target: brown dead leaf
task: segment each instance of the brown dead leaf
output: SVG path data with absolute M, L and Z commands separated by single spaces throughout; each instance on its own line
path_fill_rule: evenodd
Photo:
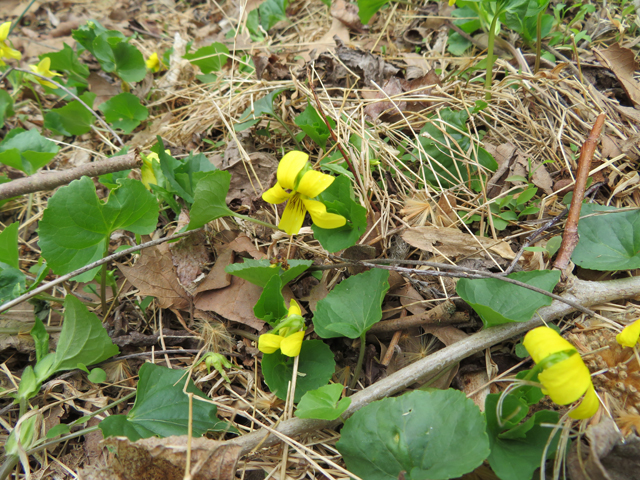
M 411 314 L 416 315 L 423 314 L 426 310 L 423 302 L 425 300 L 420 293 L 413 288 L 410 283 L 406 283 L 403 287 L 395 291 L 399 297 L 401 303 Z
M 244 161 L 240 158 L 233 159 L 225 169 L 232 174 L 229 192 L 226 198 L 227 202 L 239 201 L 241 205 L 251 205 L 253 200 L 269 187 L 275 178 L 275 174 L 279 163 L 277 159 L 268 153 L 259 152 L 249 153 L 249 161 Z
M 336 0 L 332 2 L 330 9 L 330 13 L 333 18 L 338 20 L 350 29 L 358 33 L 363 33 L 365 29 L 358 15 L 359 9 L 357 5 L 352 3 L 348 3 L 344 0 Z
M 277 55 L 273 54 L 267 57 L 268 56 L 254 55 L 253 59 L 256 77 L 259 80 L 263 79 L 268 81 L 285 80 L 291 80 L 291 74 L 289 69 L 286 65 L 282 63 Z
M 613 420 L 605 416 L 599 424 L 589 426 L 586 431 L 586 436 L 589 441 L 589 446 L 574 442 L 567 458 L 567 466 L 570 480 L 637 480 L 640 469 L 640 438 L 633 434 L 624 439 L 621 435 L 620 431 Z
M 80 473 L 80 479 L 88 480 L 183 480 L 187 461 L 187 436 L 172 436 L 164 438 L 153 437 L 132 442 L 123 437 L 111 437 L 102 442 L 112 450 L 107 465 L 84 468 Z M 191 443 L 191 479 L 196 480 L 230 480 L 234 479 L 241 447 L 223 442 L 219 442 L 203 438 L 192 438 Z
M 462 385 L 462 390 L 479 408 L 483 413 L 485 409 L 485 401 L 487 396 L 490 392 L 488 375 L 485 369 L 480 371 L 466 373 L 461 375 L 460 382 Z
M 496 241 L 492 239 L 484 237 L 479 237 L 461 232 L 455 228 L 440 228 L 425 226 L 409 228 L 403 232 L 402 237 L 407 243 L 422 250 L 449 257 L 480 255 L 486 257 L 485 250 L 488 250 L 508 260 L 515 258 L 515 254 L 509 245 L 504 241 Z
M 385 81 L 398 73 L 400 69 L 385 61 L 382 57 L 354 48 L 349 48 L 340 40 L 336 38 L 337 47 L 336 52 L 341 61 L 350 69 L 356 73 L 363 79 L 366 86 L 371 86 L 373 81 L 378 85 L 383 85 Z
M 384 99 L 391 98 L 392 101 L 387 101 L 369 104 L 365 109 L 365 114 L 372 119 L 378 118 L 383 112 L 389 110 L 382 120 L 393 122 L 400 112 L 408 111 L 412 112 L 422 110 L 430 105 L 431 101 L 415 99 L 418 97 L 430 95 L 434 86 L 441 84 L 440 79 L 435 72 L 432 70 L 411 80 L 402 79 L 395 77 L 391 77 L 382 89 L 382 92 L 377 90 L 371 98 L 378 99 Z M 393 97 L 401 94 L 406 93 L 411 100 L 394 99 Z
M 602 158 L 613 158 L 618 156 L 622 154 L 622 150 L 619 148 L 618 143 L 616 138 L 611 135 L 606 135 L 606 134 L 601 137 L 602 146 L 601 149 L 601 154 Z
M 143 250 L 140 258 L 133 267 L 117 264 L 124 276 L 139 290 L 141 295 L 155 297 L 160 308 L 188 309 L 190 304 L 190 296 L 179 283 L 168 247 L 164 244 L 158 247 L 153 247 Z M 162 249 L 159 247 L 167 247 Z
M 120 88 L 112 83 L 96 72 L 92 72 L 87 79 L 89 84 L 89 90 L 96 95 L 93 106 L 95 110 L 100 105 L 120 93 Z
M 255 317 L 253 311 L 253 307 L 259 299 L 263 289 L 237 276 L 231 276 L 230 281 L 230 285 L 222 289 L 206 291 L 197 295 L 194 305 L 197 309 L 214 312 L 229 320 L 247 325 L 256 330 L 261 330 L 266 323 Z
M 218 255 L 213 267 L 209 273 L 205 278 L 198 286 L 194 293 L 196 295 L 202 292 L 224 288 L 230 285 L 231 281 L 231 275 L 225 272 L 225 268 L 233 262 L 234 256 L 233 250 L 229 249 L 222 249 Z
M 627 95 L 634 105 L 640 105 L 640 84 L 635 80 L 634 75 L 635 71 L 639 69 L 639 65 L 636 61 L 634 52 L 630 49 L 621 47 L 618 42 L 605 49 L 594 49 L 594 55 L 602 65 L 610 69 L 616 76 L 622 85 Z
M 206 235 L 202 230 L 193 232 L 188 236 L 182 238 L 178 241 L 169 245 L 169 249 L 171 253 L 173 264 L 176 270 L 177 277 L 181 285 L 188 291 L 192 291 L 194 287 L 193 283 L 202 273 L 203 267 L 209 263 L 210 259 L 206 243 Z M 188 211 L 184 210 L 180 213 L 176 230 L 177 232 L 189 223 L 189 215 Z

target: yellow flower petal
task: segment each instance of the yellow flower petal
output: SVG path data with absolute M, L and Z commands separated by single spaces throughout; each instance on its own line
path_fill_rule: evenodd
M 309 158 L 308 154 L 298 151 L 293 151 L 286 154 L 280 161 L 277 171 L 277 176 L 278 182 L 282 188 L 292 190 L 294 190 L 296 177 L 305 165 Z
M 263 200 L 271 204 L 278 204 L 283 202 L 287 200 L 291 195 L 291 193 L 287 193 L 277 182 L 273 187 L 264 192 L 262 195 Z
M 332 184 L 335 179 L 335 177 L 316 171 L 310 170 L 303 175 L 299 183 L 297 190 L 300 193 L 310 198 L 315 198 Z
M 261 352 L 269 354 L 276 352 L 280 347 L 283 340 L 283 337 L 279 335 L 267 334 L 260 335 L 258 343 L 258 347 Z
M 640 336 L 640 318 L 633 323 L 624 328 L 623 331 L 616 336 L 616 340 L 621 346 L 633 348 L 637 343 Z
M 17 51 L 18 50 L 13 49 L 4 43 L 5 42 L 0 41 L 0 57 L 8 58 L 12 58 L 17 60 L 21 60 L 22 56 L 21 52 Z
M 589 388 L 593 388 L 589 371 L 579 354 L 576 353 L 567 359 L 557 363 L 546 369 L 537 376 L 544 389 L 544 393 L 548 394 L 555 404 L 566 405 L 574 402 L 580 398 Z
M 457 0 L 449 0 L 449 6 L 451 6 L 455 5 L 456 1 Z
M 587 391 L 579 406 L 574 409 L 569 413 L 569 417 L 576 419 L 586 419 L 591 417 L 598 411 L 599 407 L 599 400 L 593 387 L 590 387 Z
M 146 68 L 155 72 L 159 70 L 160 66 L 160 62 L 158 56 L 158 55 L 155 51 L 146 61 Z
M 11 22 L 5 22 L 0 25 L 0 41 L 5 41 L 9 33 L 11 26 Z
M 290 305 L 288 311 L 288 316 L 296 315 L 301 316 L 302 314 L 301 309 L 297 302 L 296 303 L 295 299 L 291 299 Z
M 540 362 L 550 355 L 556 353 L 569 350 L 575 350 L 574 346 L 560 335 L 554 330 L 548 327 L 538 327 L 528 332 L 525 336 L 523 344 L 536 364 Z
M 327 212 L 325 205 L 321 202 L 314 200 L 303 199 L 304 206 L 310 213 L 313 223 L 319 227 L 325 229 L 332 229 L 341 227 L 346 224 L 346 220 L 343 216 Z
M 293 235 L 298 234 L 305 218 L 306 210 L 302 200 L 298 194 L 292 195 L 287 204 L 278 227 L 284 231 L 289 235 Z
M 295 357 L 299 355 L 301 348 L 301 346 L 305 333 L 304 331 L 299 331 L 283 339 L 280 345 L 281 352 L 285 355 L 291 357 Z
M 143 164 L 141 168 L 141 180 L 144 186 L 149 190 L 151 184 L 157 185 L 157 179 L 153 170 L 152 164 L 152 160 L 147 157 L 145 160 L 143 157 Z

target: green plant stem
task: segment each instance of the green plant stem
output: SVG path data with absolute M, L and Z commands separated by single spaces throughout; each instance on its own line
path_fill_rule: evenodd
M 351 381 L 349 386 L 349 390 L 353 390 L 356 387 L 359 376 L 362 369 L 366 344 L 366 332 L 363 332 L 360 338 L 360 349 L 358 358 L 353 377 Z
M 534 69 L 534 75 L 538 72 L 540 65 L 541 52 L 542 34 L 541 36 L 542 30 L 542 17 L 545 10 L 541 10 L 538 14 L 537 21 L 537 26 L 536 49 L 536 53 Z
M 491 100 L 492 73 L 494 62 L 493 54 L 494 50 L 495 30 L 501 8 L 497 7 L 496 10 L 496 14 L 493 19 L 490 28 L 488 40 L 488 51 L 486 73 L 485 85 L 486 95 L 485 97 L 487 101 Z
M 273 113 L 274 118 L 278 121 L 289 134 L 296 144 L 299 150 L 303 150 L 303 149 L 302 145 L 298 142 L 294 135 L 292 131 L 279 115 Z
M 27 451 L 27 455 L 31 455 L 39 452 L 47 448 L 77 437 L 85 435 L 99 429 L 99 426 L 95 425 L 97 426 L 88 427 L 73 433 L 63 436 L 58 439 L 52 440 L 43 444 L 33 448 Z M 3 480 L 1 476 L 0 480 Z
M 241 219 L 255 223 L 259 225 L 274 229 L 274 230 L 278 230 L 278 227 L 272 224 L 255 219 L 251 217 L 235 213 L 234 212 L 234 216 Z
M 27 6 L 21 13 L 18 18 L 11 26 L 8 35 L 10 35 L 14 29 L 20 22 L 24 16 L 35 2 L 35 0 L 31 0 L 31 1 Z
M 19 457 L 16 455 L 8 455 L 4 460 L 4 461 L 0 467 L 0 480 L 5 480 L 13 472 L 14 468 L 18 465 L 19 461 Z

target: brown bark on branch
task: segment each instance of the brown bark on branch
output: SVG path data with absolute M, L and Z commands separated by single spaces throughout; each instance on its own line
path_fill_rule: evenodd
M 65 185 L 76 179 L 86 176 L 93 177 L 139 167 L 142 165 L 140 157 L 133 153 L 123 155 L 98 162 L 89 163 L 66 170 L 45 172 L 14 180 L 10 182 L 0 185 L 0 200 L 2 200 L 39 191 L 50 190 L 60 186 Z
M 561 245 L 558 254 L 554 263 L 554 269 L 559 269 L 562 273 L 563 277 L 566 277 L 566 269 L 569 264 L 571 256 L 579 241 L 578 229 L 578 225 L 582 203 L 592 161 L 600 134 L 603 127 L 606 115 L 602 112 L 596 120 L 595 124 L 588 137 L 581 149 L 581 153 L 579 158 L 574 191 Z
M 449 300 L 448 300 L 430 310 L 420 314 L 401 317 L 397 319 L 382 321 L 377 323 L 372 326 L 368 333 L 389 333 L 404 329 L 425 325 L 448 325 L 454 323 L 463 323 L 469 321 L 469 315 L 463 312 L 457 312 L 461 314 L 456 316 L 456 306 Z

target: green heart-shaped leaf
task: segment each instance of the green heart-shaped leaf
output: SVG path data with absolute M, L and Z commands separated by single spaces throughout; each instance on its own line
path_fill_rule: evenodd
M 551 304 L 552 298 L 540 293 L 496 279 L 469 279 L 461 278 L 456 285 L 456 291 L 478 314 L 486 327 L 513 322 L 525 322 L 531 319 L 537 309 Z M 551 292 L 560 278 L 560 271 L 537 270 L 529 272 L 519 272 L 508 275 L 508 278 L 522 282 Z
M 175 435 L 187 435 L 189 420 L 189 398 L 183 391 L 186 371 L 171 369 L 146 362 L 140 369 L 136 400 L 133 408 L 125 415 L 112 415 L 103 420 L 99 426 L 105 437 L 114 436 L 126 436 L 132 441 L 153 436 L 165 437 Z M 216 417 L 217 409 L 215 405 L 194 399 L 192 403 L 192 420 L 193 436 L 198 437 L 209 431 L 223 431 L 231 429 L 227 423 L 219 421 Z M 189 380 L 186 391 L 202 398 L 208 398 Z
M 39 244 L 44 258 L 55 273 L 62 275 L 78 269 L 103 257 L 107 251 L 110 236 L 114 231 L 122 229 L 142 235 L 152 233 L 157 225 L 158 207 L 156 199 L 139 181 L 130 179 L 120 180 L 121 186 L 110 193 L 106 203 L 99 200 L 92 180 L 86 176 L 57 191 L 50 199 L 39 225 Z M 77 281 L 88 281 L 94 278 L 98 267 L 77 277 Z
M 490 453 L 484 418 L 477 406 L 462 391 L 450 390 L 414 391 L 396 398 L 389 398 L 371 403 L 358 411 L 347 420 L 341 431 L 341 437 L 336 446 L 342 455 L 349 470 L 364 480 L 397 480 L 401 471 L 406 472 L 406 478 L 414 480 L 444 480 L 461 476 L 477 468 Z
M 353 339 L 358 338 L 382 318 L 381 304 L 389 287 L 388 279 L 389 271 L 381 269 L 373 269 L 345 279 L 338 285 L 323 299 L 318 302 L 313 321 L 316 333 L 323 338 L 331 338 L 345 336 Z

